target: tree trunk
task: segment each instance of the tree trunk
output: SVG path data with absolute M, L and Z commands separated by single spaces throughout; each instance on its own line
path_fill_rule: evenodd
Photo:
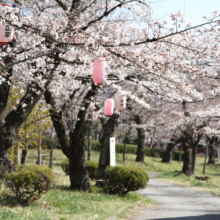
M 85 156 L 84 151 L 85 153 L 84 144 L 84 140 L 85 139 L 81 138 L 80 139 L 72 135 L 74 135 L 75 134 L 71 134 L 71 155 L 69 159 L 70 173 L 69 172 L 70 182 L 71 183 L 70 188 L 73 190 L 77 190 L 90 191 L 89 175 L 88 172 L 85 160 Z
M 144 155 L 145 157 L 144 148 L 145 136 L 145 132 L 143 128 L 137 128 L 138 140 L 138 144 L 136 156 L 136 160 L 134 161 L 138 162 L 142 162 L 143 164 L 144 160 Z
M 179 143 L 181 142 L 181 137 L 177 139 L 178 138 L 174 135 L 172 135 L 172 136 L 169 143 L 168 144 L 163 157 L 162 162 L 166 163 L 170 163 L 172 156 L 172 151 L 175 146 Z
M 49 163 L 49 167 L 53 169 L 54 154 L 54 143 L 53 139 L 50 143 L 50 152 Z
M 182 172 L 187 176 L 191 176 L 193 173 L 194 175 L 195 168 L 195 164 L 197 149 L 199 143 L 202 137 L 202 134 L 200 134 L 196 135 L 194 132 L 194 128 L 190 127 L 188 127 L 183 133 L 181 138 L 182 140 L 184 155 L 183 165 Z M 202 125 L 203 126 L 198 126 L 197 129 L 206 126 L 204 122 Z M 196 140 L 195 138 L 196 136 Z
M 208 164 L 211 165 L 215 165 L 215 159 L 217 154 L 218 142 L 218 137 L 212 136 L 212 138 L 210 138 L 206 135 L 208 142 L 208 147 L 209 157 Z
M 99 161 L 99 165 L 97 173 L 97 179 L 104 179 L 104 174 L 106 166 L 110 165 L 110 137 L 112 137 L 114 133 L 115 128 L 117 124 L 117 120 L 119 116 L 118 114 L 113 114 L 106 123 L 103 128 L 102 137 L 100 141 L 101 145 L 101 151 Z
M 130 128 L 128 132 L 125 134 L 124 143 L 123 156 L 123 162 L 125 162 L 126 148 L 126 144 L 128 140 L 128 135 L 130 132 L 132 128 Z
M 73 190 L 77 190 L 90 191 L 89 177 L 85 159 L 85 153 L 83 133 L 87 111 L 89 107 L 91 98 L 95 96 L 98 88 L 95 84 L 92 84 L 92 89 L 88 90 L 83 100 L 84 105 L 84 109 L 79 110 L 77 117 L 80 119 L 76 121 L 75 125 L 74 130 L 69 133 L 69 140 L 68 138 L 62 118 L 62 112 L 56 112 L 56 105 L 55 100 L 52 95 L 48 88 L 45 92 L 45 99 L 48 104 L 51 104 L 52 107 L 50 111 L 53 124 L 57 134 L 63 153 L 69 158 L 70 174 L 70 188 Z M 78 90 L 74 90 L 73 96 L 74 98 L 74 93 Z
M 174 147 L 176 144 L 173 142 L 169 142 L 165 151 L 164 154 L 162 161 L 162 162 L 166 163 L 170 163 L 171 161 L 172 155 L 172 151 Z
M 38 165 L 42 165 L 42 151 L 41 147 L 42 149 L 41 136 L 40 138 L 38 148 L 38 154 L 37 163 Z
M 193 152 L 192 154 L 193 146 L 193 131 L 189 129 L 190 130 L 188 130 L 184 132 L 183 141 L 183 146 L 184 156 L 182 172 L 187 176 L 191 176 L 193 173 L 192 169 L 193 159 Z
M 31 112 L 34 107 L 39 100 L 41 98 L 42 94 L 37 95 L 34 89 L 35 88 L 39 89 L 38 85 L 36 83 L 32 82 L 28 85 L 28 87 L 26 93 L 20 101 L 20 102 L 16 107 L 18 108 L 15 110 L 11 110 L 5 118 L 5 122 L 1 125 L 0 132 L 0 165 L 4 164 L 8 164 L 8 166 L 6 166 L 6 170 L 11 166 L 7 157 L 6 158 L 6 153 L 8 149 L 12 147 L 16 138 L 18 131 L 18 130 L 22 124 L 26 119 Z M 25 111 L 23 108 L 21 104 L 21 103 L 26 104 Z
M 53 125 L 52 125 L 50 137 L 50 144 L 49 142 L 50 150 L 49 165 L 50 168 L 53 168 L 54 152 L 54 147 L 53 132 L 53 127 L 54 129 Z
M 214 147 L 216 146 L 210 145 L 209 148 L 210 149 L 209 156 L 208 164 L 213 165 L 215 165 L 215 158 L 217 153 L 217 149 Z
M 14 129 L 10 129 L 12 128 L 9 126 L 3 126 L 0 130 L 0 161 L 1 173 L 2 173 L 4 169 L 5 172 L 10 171 L 13 169 L 13 166 L 11 162 L 7 157 L 6 154 L 8 149 L 11 148 L 14 142 L 16 135 L 16 133 Z
M 27 150 L 25 149 L 22 150 L 21 160 L 21 164 L 26 164 L 26 162 Z
M 154 147 L 153 146 L 153 144 L 156 132 L 156 127 L 155 127 L 152 135 L 151 138 L 150 144 L 150 148 Z
M 202 137 L 201 133 L 200 135 L 197 136 L 197 140 L 196 141 L 193 145 L 192 158 L 193 156 L 192 161 L 192 172 L 194 175 L 195 171 L 196 157 L 196 156 L 198 149 L 199 142 Z
M 96 122 L 95 125 L 95 135 L 94 139 L 97 141 L 99 141 L 99 135 L 100 131 L 98 130 L 99 122 Z
M 88 135 L 87 133 L 88 137 L 88 140 L 87 138 L 88 142 L 88 151 L 87 160 L 89 160 L 90 162 L 91 158 L 91 153 L 92 149 L 91 140 L 92 136 L 91 138 L 91 121 L 89 121 L 88 124 Z
M 206 143 L 205 153 L 205 157 L 203 169 L 203 174 L 205 174 L 206 167 L 206 163 L 208 150 L 208 140 Z
M 211 165 L 215 165 L 215 160 L 217 153 L 217 147 L 214 145 L 209 145 L 209 155 L 208 164 Z
M 193 174 L 192 169 L 192 160 L 193 162 L 192 155 L 192 146 L 190 145 L 185 144 L 183 148 L 184 148 L 184 158 L 182 172 L 187 176 L 191 176 Z
M 193 130 L 191 129 L 187 129 L 183 132 L 182 137 L 182 143 L 184 154 L 183 164 L 182 171 L 186 176 L 191 176 L 192 174 L 192 153 L 193 137 Z
M 179 164 L 182 160 L 182 148 L 183 148 L 182 144 L 180 144 L 180 148 L 179 159 Z
M 19 164 L 20 164 L 20 149 L 19 145 L 16 145 L 14 148 L 14 160 L 13 165 L 15 166 Z
M 136 154 L 136 158 L 135 161 L 138 162 L 142 162 L 143 164 L 144 160 L 144 156 L 145 156 L 144 150 L 145 136 L 145 132 L 143 128 L 136 128 L 137 132 L 138 140 L 138 145 Z M 140 114 L 142 110 L 139 113 L 139 115 L 135 115 L 135 122 L 139 125 L 143 124 L 144 123 L 143 118 Z

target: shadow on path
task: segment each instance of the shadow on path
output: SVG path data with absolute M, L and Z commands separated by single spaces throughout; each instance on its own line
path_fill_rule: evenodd
M 213 214 L 209 215 L 205 215 L 197 216 L 191 216 L 179 217 L 175 217 L 171 218 L 173 217 L 163 218 L 157 218 L 154 220 L 220 220 L 220 215 L 218 214 Z M 147 217 L 146 220 L 149 220 Z

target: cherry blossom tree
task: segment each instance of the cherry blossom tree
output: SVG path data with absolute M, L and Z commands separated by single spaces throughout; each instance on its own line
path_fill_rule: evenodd
M 139 98 L 137 93 L 130 88 L 137 86 L 145 93 L 170 102 L 192 102 L 214 97 L 218 91 L 217 82 L 214 88 L 209 86 L 206 95 L 192 84 L 192 79 L 206 82 L 216 65 L 208 66 L 211 61 L 219 62 L 215 57 L 219 56 L 218 43 L 219 37 L 217 33 L 219 26 L 218 15 L 215 11 L 210 19 L 206 19 L 204 23 L 193 28 L 184 21 L 184 16 L 179 12 L 170 16 L 174 22 L 172 27 L 167 26 L 166 21 L 159 21 L 154 19 L 149 4 L 143 0 L 113 0 L 109 1 L 65 0 L 36 1 L 26 0 L 25 4 L 26 10 L 16 7 L 0 6 L 0 15 L 3 21 L 15 28 L 14 40 L 6 45 L 1 45 L 0 60 L 1 73 L 0 78 L 0 160 L 0 166 L 9 166 L 6 152 L 13 144 L 20 126 L 31 112 L 38 101 L 44 95 L 51 110 L 52 120 L 58 136 L 63 152 L 70 160 L 71 177 L 70 175 L 71 188 L 87 190 L 89 186 L 84 157 L 82 130 L 85 122 L 87 109 L 91 101 L 95 102 L 99 101 L 96 94 L 108 89 L 114 91 L 119 90 L 124 82 L 129 82 L 130 87 L 125 92 L 128 97 L 145 108 L 150 107 L 144 98 Z M 62 112 L 65 106 L 74 99 L 80 101 L 78 114 L 72 135 L 68 137 L 62 124 Z M 103 87 L 93 84 L 91 77 L 93 60 L 100 56 L 105 56 L 109 67 L 107 79 Z M 21 87 L 25 91 L 24 95 L 9 112 L 5 112 L 10 89 L 17 86 Z M 82 168 L 80 177 L 75 179 L 78 167 Z M 138 25 L 141 20 L 142 26 Z

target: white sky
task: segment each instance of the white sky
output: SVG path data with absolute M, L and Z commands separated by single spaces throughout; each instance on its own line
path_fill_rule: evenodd
M 202 17 L 206 15 L 208 19 L 213 11 L 218 11 L 220 15 L 220 0 L 155 0 L 151 2 L 154 2 L 150 5 L 153 7 L 154 15 L 159 19 L 169 20 L 169 17 L 170 13 L 174 13 L 178 11 L 180 11 L 185 14 L 185 18 L 186 20 L 194 25 L 200 24 L 205 22 L 205 21 Z

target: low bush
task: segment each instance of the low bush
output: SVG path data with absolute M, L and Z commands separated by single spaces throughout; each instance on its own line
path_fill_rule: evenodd
M 61 167 L 65 174 L 68 175 L 69 175 L 69 159 L 66 159 L 61 162 Z
M 173 151 L 172 156 L 173 160 L 178 161 L 180 160 L 180 153 L 181 155 L 181 161 L 183 161 L 184 157 L 184 152 L 177 151 Z
M 160 149 L 151 148 L 147 147 L 144 148 L 145 153 L 145 157 L 146 156 L 154 157 L 163 158 L 163 156 L 165 151 Z M 126 145 L 126 153 L 129 154 L 136 154 L 137 150 L 137 145 L 127 144 Z M 92 140 L 92 150 L 95 151 L 100 151 L 101 145 L 99 141 Z M 123 153 L 124 151 L 124 144 L 120 143 L 116 143 L 116 153 Z M 86 149 L 88 148 L 88 144 L 86 140 L 85 143 Z
M 166 151 L 159 149 L 152 148 L 146 147 L 144 149 L 145 153 L 145 157 L 146 156 L 152 157 L 163 158 L 164 152 Z
M 105 172 L 106 187 L 110 194 L 117 194 L 124 195 L 130 191 L 134 191 L 145 187 L 146 186 L 149 179 L 148 174 L 142 169 L 138 167 L 128 166 L 117 166 L 113 167 L 107 167 L 105 171 Z
M 97 163 L 93 161 L 86 161 L 88 171 L 89 175 L 89 176 L 91 179 L 95 179 L 96 178 L 96 174 L 98 169 L 98 163 Z M 63 162 L 62 160 L 61 167 L 67 176 L 68 174 L 69 176 L 69 159 L 65 159 Z
M 93 161 L 86 161 L 87 166 L 89 174 L 89 176 L 91 179 L 95 179 L 96 177 L 97 172 L 98 168 L 98 163 L 97 163 Z
M 36 200 L 40 198 L 42 194 L 46 193 L 52 186 L 53 180 L 54 182 L 55 176 L 51 169 L 45 166 L 31 165 L 21 165 L 16 167 L 16 170 L 10 173 L 4 174 L 3 177 L 5 180 L 5 185 L 14 193 L 15 197 L 21 201 L 28 202 Z
M 137 145 L 126 144 L 126 153 L 131 154 L 135 154 L 137 150 Z M 124 144 L 118 143 L 116 145 L 116 152 L 119 153 L 123 153 L 124 151 L 124 146 L 125 148 Z
M 101 147 L 101 145 L 99 141 L 93 140 L 91 142 L 93 152 L 94 151 L 100 151 Z M 85 149 L 88 149 L 88 141 L 85 141 Z

